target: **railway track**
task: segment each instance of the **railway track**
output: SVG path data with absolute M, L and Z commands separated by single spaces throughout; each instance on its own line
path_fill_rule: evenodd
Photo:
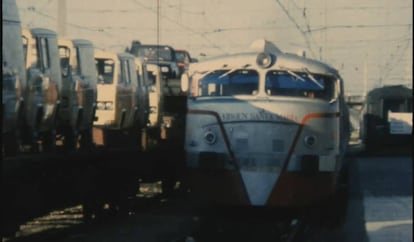
M 108 241 L 138 241 L 149 241 L 187 242 L 234 241 L 295 242 L 299 241 L 308 242 L 318 241 L 313 234 L 320 231 L 315 224 L 310 225 L 306 219 L 283 220 L 252 216 L 229 216 L 209 211 L 208 215 L 190 207 L 184 197 L 165 198 L 161 195 L 161 187 L 159 183 L 146 184 L 141 187 L 141 196 L 132 201 L 128 214 L 120 213 L 109 213 L 90 223 L 85 223 L 83 219 L 82 205 L 75 206 L 51 212 L 44 216 L 36 218 L 20 226 L 15 238 L 10 238 L 2 241 L 16 242 L 37 241 L 62 241 L 66 242 L 79 241 L 99 241 L 104 238 Z
M 70 241 L 98 241 L 94 239 L 108 232 L 108 241 L 119 241 L 120 235 L 107 228 L 107 226 L 127 231 L 130 237 L 127 241 L 132 241 L 132 238 L 142 237 L 147 241 L 201 242 L 206 241 L 267 241 L 292 242 L 301 241 L 310 242 L 319 240 L 312 240 L 321 229 L 315 220 L 307 218 L 283 220 L 243 213 L 223 213 L 212 210 L 200 210 L 192 206 L 185 193 L 179 192 L 164 194 L 160 175 L 149 177 L 153 170 L 145 166 L 146 162 L 166 159 L 163 155 L 155 159 L 153 154 L 139 155 L 134 150 L 122 151 L 97 150 L 93 153 L 81 154 L 42 154 L 38 156 L 22 156 L 7 160 L 5 164 L 9 172 L 6 177 L 10 189 L 17 190 L 16 197 L 8 197 L 6 209 L 10 223 L 18 226 L 16 236 L 7 236 L 5 241 Z M 99 201 L 99 213 L 95 210 L 88 221 L 85 217 L 85 203 L 88 199 Z M 145 172 L 140 174 L 140 179 L 135 171 L 129 176 L 124 172 L 126 167 L 131 167 L 132 162 L 141 162 L 140 166 L 133 167 L 137 169 L 145 167 Z M 132 190 L 125 189 L 121 188 L 132 184 Z M 158 155 L 168 153 L 156 151 Z M 146 180 L 141 177 L 152 178 Z M 159 241 L 159 236 L 164 238 Z M 14 176 L 18 172 L 20 176 Z
M 85 217 L 90 216 L 96 217 L 99 210 L 104 210 L 103 206 L 109 203 L 111 208 L 119 209 L 127 205 L 129 197 L 135 195 L 140 188 L 140 182 L 167 181 L 163 178 L 169 173 L 164 170 L 169 169 L 171 164 L 165 161 L 160 154 L 165 154 L 157 150 L 146 153 L 141 153 L 133 149 L 96 149 L 91 152 L 64 152 L 29 154 L 23 154 L 3 159 L 2 164 L 2 175 L 3 204 L 2 213 L 8 219 L 2 220 L 2 235 L 8 236 L 16 231 L 18 225 L 44 215 L 51 211 L 62 209 L 80 204 L 84 207 Z

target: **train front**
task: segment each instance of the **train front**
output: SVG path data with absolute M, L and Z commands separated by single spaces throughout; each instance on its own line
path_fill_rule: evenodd
M 188 74 L 183 77 L 183 87 L 188 83 L 189 93 L 185 142 L 187 171 L 185 181 L 188 185 L 193 198 L 200 204 L 215 205 L 273 207 L 296 207 L 316 205 L 333 194 L 338 173 L 346 141 L 345 125 L 341 122 L 341 116 L 340 80 L 331 69 L 321 63 L 311 61 L 299 56 L 284 54 L 278 51 L 267 53 L 247 53 L 193 64 Z

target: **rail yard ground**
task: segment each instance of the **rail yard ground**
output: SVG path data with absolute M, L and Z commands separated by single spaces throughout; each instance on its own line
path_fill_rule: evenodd
M 20 211 L 25 209 L 34 216 L 21 223 L 19 230 L 14 237 L 5 237 L 2 241 L 89 241 L 143 241 L 148 242 L 173 241 L 294 241 L 280 234 L 282 224 L 275 221 L 240 215 L 232 217 L 220 216 L 213 213 L 206 214 L 194 209 L 182 194 L 178 193 L 173 196 L 163 196 L 161 183 L 156 181 L 141 184 L 137 196 L 128 200 L 127 209 L 110 209 L 109 205 L 99 218 L 85 224 L 83 219 L 81 190 L 85 188 L 83 182 L 90 181 L 91 177 L 84 177 L 91 172 L 83 173 L 73 167 L 82 167 L 82 160 L 73 161 L 71 166 L 61 166 L 62 162 L 71 162 L 61 157 L 60 161 L 51 159 L 40 164 L 31 159 L 24 165 L 32 176 L 20 172 L 21 176 L 12 179 L 20 179 L 19 190 L 18 202 L 5 209 Z M 350 177 L 346 220 L 343 226 L 334 229 L 324 228 L 311 224 L 304 230 L 301 241 L 337 241 L 341 242 L 356 241 L 367 242 L 404 241 L 412 241 L 412 152 L 410 147 L 380 150 L 375 154 L 366 154 L 359 142 L 353 142 L 348 157 Z M 18 162 L 3 165 L 10 173 L 14 169 L 22 169 Z M 120 176 L 107 176 L 107 180 L 115 180 Z M 46 163 L 49 169 L 41 169 Z M 92 167 L 83 168 L 84 172 Z

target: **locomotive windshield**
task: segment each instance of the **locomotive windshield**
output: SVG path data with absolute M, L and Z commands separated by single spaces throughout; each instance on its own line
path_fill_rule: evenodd
M 197 96 L 221 96 L 244 95 L 253 95 L 257 92 L 258 88 L 259 78 L 259 74 L 254 70 L 239 69 L 241 70 L 218 70 L 211 72 L 206 75 L 199 81 L 198 86 L 198 92 L 194 94 Z
M 277 71 L 273 70 L 266 73 L 265 89 L 267 94 L 273 96 L 294 96 L 315 98 L 319 98 L 327 100 L 331 100 L 334 96 L 334 88 L 335 80 L 331 77 L 324 75 L 311 74 L 304 72 L 302 73 L 283 70 L 284 71 L 279 70 Z

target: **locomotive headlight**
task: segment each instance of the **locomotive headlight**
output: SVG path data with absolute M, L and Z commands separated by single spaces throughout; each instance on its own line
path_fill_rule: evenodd
M 113 110 L 113 102 L 106 102 L 105 105 L 105 109 L 108 110 Z
M 97 105 L 97 109 L 100 110 L 113 110 L 113 102 L 107 101 L 109 102 L 98 102 Z
M 105 103 L 103 102 L 98 102 L 97 105 L 97 109 L 100 110 L 104 110 L 105 108 Z
M 217 140 L 217 137 L 215 133 L 209 130 L 204 133 L 204 139 L 206 143 L 210 145 L 214 144 Z
M 317 138 L 313 135 L 309 135 L 304 138 L 304 142 L 307 147 L 311 148 L 315 146 L 317 142 Z
M 157 109 L 155 106 L 150 106 L 150 108 L 149 112 L 152 113 L 156 113 Z
M 265 52 L 258 54 L 256 61 L 257 64 L 262 68 L 267 68 L 271 66 L 274 62 L 274 56 L 268 53 L 263 53 Z
M 51 81 L 49 76 L 43 76 L 43 80 L 42 85 L 43 83 L 43 89 L 46 90 L 49 88 L 50 84 Z

